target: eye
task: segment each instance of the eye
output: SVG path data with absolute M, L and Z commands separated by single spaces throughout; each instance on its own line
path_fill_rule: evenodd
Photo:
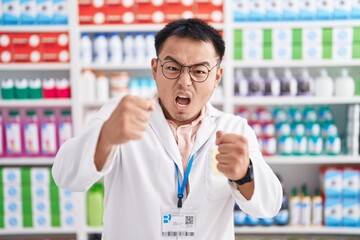
M 174 62 L 168 62 L 164 63 L 163 67 L 164 67 L 166 71 L 171 72 L 179 72 L 181 67 L 176 63 Z
M 194 65 L 191 69 L 192 74 L 197 75 L 207 75 L 208 71 L 208 69 L 203 65 Z

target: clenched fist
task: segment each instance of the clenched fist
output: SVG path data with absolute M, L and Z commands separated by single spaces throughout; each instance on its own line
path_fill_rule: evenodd
M 224 174 L 228 179 L 233 180 L 237 180 L 242 178 L 245 176 L 250 162 L 248 152 L 248 142 L 246 138 L 240 135 L 234 134 L 228 134 L 222 131 L 217 131 L 216 136 L 216 145 L 218 145 L 218 149 L 219 153 L 215 157 L 218 162 L 217 166 L 218 170 Z
M 105 122 L 102 130 L 107 139 L 109 143 L 113 145 L 126 143 L 131 140 L 135 140 L 140 139 L 143 133 L 146 129 L 148 124 L 149 118 L 149 112 L 155 110 L 155 104 L 153 99 L 144 99 L 140 97 L 136 96 L 126 95 L 120 102 L 111 115 L 109 119 Z

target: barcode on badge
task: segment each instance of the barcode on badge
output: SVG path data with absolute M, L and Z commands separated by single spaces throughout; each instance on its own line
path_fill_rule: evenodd
M 170 232 L 164 232 L 163 231 L 162 236 L 166 237 L 170 237 L 181 236 L 181 237 L 188 236 L 194 236 L 194 232 L 177 232 L 174 231 Z
M 186 225 L 190 225 L 194 224 L 194 216 L 186 216 L 185 223 Z

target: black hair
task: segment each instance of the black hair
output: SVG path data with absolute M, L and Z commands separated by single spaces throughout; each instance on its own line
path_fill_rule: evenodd
M 157 33 L 155 37 L 155 46 L 157 57 L 164 43 L 169 37 L 174 36 L 188 38 L 201 41 L 212 43 L 221 61 L 224 55 L 225 49 L 225 44 L 221 36 L 217 30 L 211 26 L 200 19 L 191 18 L 189 19 L 184 19 L 176 20 L 167 24 L 164 28 Z

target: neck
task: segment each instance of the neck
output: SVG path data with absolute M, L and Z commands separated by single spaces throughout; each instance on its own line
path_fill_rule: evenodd
M 178 127 L 184 125 L 189 124 L 199 117 L 201 113 L 201 111 L 199 112 L 191 118 L 189 119 L 184 120 L 180 120 L 174 119 L 164 106 L 159 98 L 159 102 L 162 109 L 165 117 L 166 119 L 171 121 L 175 123 Z

